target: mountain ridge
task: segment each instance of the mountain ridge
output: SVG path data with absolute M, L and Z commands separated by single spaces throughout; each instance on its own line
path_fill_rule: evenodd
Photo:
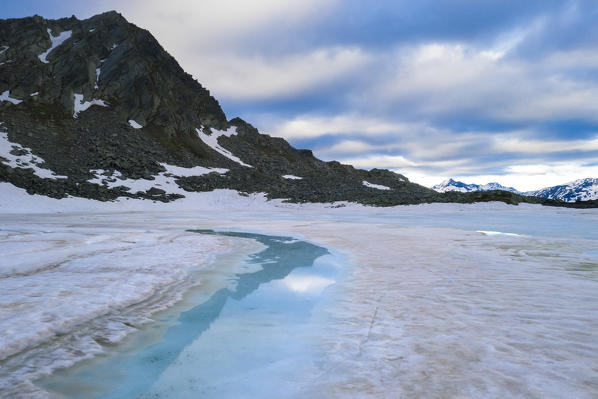
M 283 139 L 261 134 L 253 126 L 239 118 L 227 119 L 219 104 L 204 87 L 187 74 L 147 31 L 127 22 L 120 14 L 111 11 L 81 21 L 73 17 L 51 20 L 35 17 L 0 21 L 0 45 L 6 48 L 0 55 L 0 91 L 13 101 L 0 101 L 0 117 L 6 147 L 22 146 L 19 150 L 36 156 L 50 170 L 67 179 L 41 179 L 26 168 L 1 166 L 0 179 L 24 188 L 29 192 L 59 197 L 73 195 L 109 201 L 123 195 L 169 201 L 184 195 L 155 186 L 153 191 L 134 191 L 130 186 L 110 184 L 139 179 L 152 180 L 161 173 L 168 173 L 162 164 L 191 168 L 199 166 L 208 168 L 227 169 L 227 173 L 176 176 L 174 184 L 186 191 L 205 191 L 220 188 L 230 188 L 247 192 L 266 192 L 270 198 L 288 198 L 295 201 L 330 201 L 341 200 L 372 201 L 373 188 L 362 185 L 362 181 L 393 187 L 395 195 L 377 196 L 383 203 L 413 201 L 434 195 L 428 189 L 410 182 L 404 176 L 383 170 L 362 171 L 334 161 L 324 162 L 314 157 L 310 150 L 295 149 Z M 304 179 L 289 181 L 283 175 L 298 175 Z M 67 37 L 57 43 L 62 34 Z M 100 178 L 94 171 L 102 171 Z
M 499 190 L 511 192 L 519 194 L 524 194 L 512 187 L 507 187 L 500 184 L 496 182 L 491 182 L 483 185 L 473 184 L 467 184 L 450 178 L 450 179 L 443 181 L 443 182 L 432 187 L 433 190 L 443 193 L 449 191 L 465 192 L 482 191 L 488 191 Z
M 559 200 L 567 202 L 598 200 L 598 178 L 582 178 L 564 184 L 548 187 L 538 190 L 527 192 L 526 195 Z
M 383 169 L 361 170 L 335 161 L 325 162 L 315 157 L 311 150 L 296 149 L 283 139 L 263 134 L 250 124 L 239 118 L 228 119 L 217 101 L 207 89 L 185 72 L 148 31 L 131 24 L 117 12 L 111 11 L 83 20 L 74 17 L 50 20 L 38 16 L 0 21 L 0 180 L 25 189 L 30 193 L 60 198 L 75 196 L 107 201 L 121 197 L 142 198 L 168 202 L 183 197 L 185 193 L 226 188 L 248 193 L 263 192 L 270 198 L 281 198 L 296 202 L 322 202 L 349 201 L 381 206 L 435 202 L 503 201 L 510 203 L 528 202 L 562 205 L 558 200 L 541 201 L 514 194 L 491 191 L 485 194 L 441 194 L 409 181 L 405 176 Z
M 450 178 L 432 187 L 433 190 L 443 193 L 450 192 L 470 192 L 500 190 L 507 191 L 526 196 L 530 196 L 562 201 L 567 202 L 587 201 L 598 200 L 598 178 L 587 178 L 579 179 L 564 184 L 547 187 L 537 190 L 522 192 L 512 187 L 507 187 L 503 186 L 498 183 L 488 183 L 484 185 L 472 184 L 467 184 Z

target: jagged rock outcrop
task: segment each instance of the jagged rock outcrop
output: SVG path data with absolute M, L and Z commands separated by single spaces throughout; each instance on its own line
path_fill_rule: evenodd
M 201 126 L 221 128 L 226 126 L 226 118 L 218 103 L 210 93 L 181 68 L 176 61 L 158 43 L 149 32 L 130 24 L 117 12 L 108 12 L 80 22 L 74 17 L 55 20 L 47 20 L 37 16 L 29 18 L 6 20 L 0 24 L 0 43 L 8 48 L 0 57 L 0 62 L 4 62 L 0 76 L 0 89 L 10 91 L 11 97 L 26 102 L 33 102 L 39 105 L 63 105 L 55 109 L 70 115 L 74 114 L 75 94 L 81 94 L 84 102 L 100 99 L 104 101 L 125 120 L 134 120 L 141 124 L 159 127 L 170 135 L 190 132 L 194 127 Z

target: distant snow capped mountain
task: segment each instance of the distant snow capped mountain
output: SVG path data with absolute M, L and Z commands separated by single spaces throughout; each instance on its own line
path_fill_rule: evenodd
M 573 181 L 563 185 L 559 185 L 525 193 L 525 195 L 534 196 L 550 199 L 556 199 L 568 202 L 594 200 L 598 199 L 598 178 L 586 178 Z
M 440 193 L 451 192 L 455 191 L 458 192 L 490 191 L 495 190 L 500 190 L 512 192 L 517 193 L 521 193 L 514 188 L 502 186 L 501 184 L 494 182 L 482 185 L 474 184 L 468 184 L 451 179 L 446 180 L 439 184 L 432 187 L 432 189 Z
M 439 184 L 432 187 L 432 189 L 440 193 L 451 192 L 461 192 L 465 193 L 469 192 L 482 191 L 502 190 L 524 195 L 559 200 L 567 202 L 598 200 L 598 178 L 586 178 L 573 181 L 566 184 L 549 187 L 535 191 L 521 192 L 512 187 L 506 187 L 494 182 L 483 185 L 473 184 L 468 184 L 452 179 L 446 180 Z

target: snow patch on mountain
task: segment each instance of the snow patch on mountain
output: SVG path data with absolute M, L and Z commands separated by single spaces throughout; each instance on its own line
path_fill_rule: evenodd
M 367 187 L 376 189 L 381 190 L 391 190 L 391 188 L 383 185 L 374 184 L 366 181 L 364 181 L 366 180 L 362 181 L 362 184 Z
M 134 128 L 135 129 L 139 129 L 143 127 L 143 126 L 138 123 L 134 120 L 129 120 L 128 122 L 130 126 Z
M 165 174 L 171 174 L 180 177 L 184 177 L 199 176 L 212 173 L 226 174 L 229 170 L 225 168 L 211 168 L 199 166 L 188 168 L 172 165 L 165 163 L 160 163 L 166 170 Z
M 73 117 L 77 118 L 79 113 L 86 110 L 93 105 L 97 105 L 105 107 L 109 106 L 103 100 L 93 99 L 90 101 L 84 101 L 84 97 L 83 94 L 74 94 L 74 112 Z
M 71 37 L 73 31 L 65 31 L 56 36 L 52 36 L 51 30 L 49 28 L 47 31 L 52 43 L 50 48 L 46 51 L 38 56 L 40 60 L 44 63 L 49 63 L 46 58 L 53 50 L 59 46 L 65 41 Z
M 126 191 L 133 193 L 140 192 L 146 192 L 153 188 L 164 190 L 168 194 L 179 194 L 184 195 L 189 193 L 182 189 L 176 184 L 176 179 L 182 177 L 199 176 L 214 173 L 224 174 L 228 172 L 228 169 L 220 168 L 210 168 L 198 166 L 190 168 L 186 168 L 162 163 L 161 164 L 166 170 L 153 177 L 155 179 L 125 179 L 120 171 L 116 170 L 112 171 L 106 171 L 102 169 L 98 169 L 90 170 L 96 176 L 87 182 L 100 185 L 112 188 L 123 186 L 128 188 Z
M 22 101 L 23 100 L 18 100 L 10 97 L 10 91 L 8 90 L 0 94 L 0 102 L 6 101 L 10 102 L 15 105 L 21 103 Z
M 282 177 L 286 179 L 295 180 L 299 180 L 304 178 L 292 175 L 283 175 Z
M 200 139 L 207 145 L 222 155 L 243 166 L 252 168 L 252 166 L 245 163 L 239 158 L 234 155 L 223 147 L 218 143 L 218 138 L 222 136 L 229 137 L 237 134 L 236 127 L 230 127 L 228 130 L 224 131 L 213 129 L 212 128 L 210 136 L 199 129 L 195 129 Z
M 96 89 L 100 88 L 99 87 L 98 85 L 101 72 L 101 68 L 96 68 L 96 79 L 94 87 Z
M 61 176 L 56 174 L 51 170 L 43 168 L 39 166 L 45 162 L 43 159 L 33 154 L 30 149 L 22 146 L 20 144 L 11 142 L 8 138 L 8 133 L 4 132 L 0 132 L 0 162 L 3 164 L 13 168 L 32 169 L 34 174 L 41 178 L 50 179 L 66 179 L 68 176 Z

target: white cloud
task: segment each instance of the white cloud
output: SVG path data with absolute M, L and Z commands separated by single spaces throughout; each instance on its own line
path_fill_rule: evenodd
M 493 60 L 497 60 L 502 58 L 519 45 L 532 30 L 537 30 L 539 24 L 537 23 L 525 29 L 515 29 L 500 36 L 493 47 L 479 51 L 481 56 L 489 58 Z
M 318 116 L 302 115 L 290 120 L 280 122 L 268 128 L 268 132 L 280 137 L 289 138 L 311 138 L 321 136 L 327 134 L 332 135 L 357 133 L 364 136 L 394 133 L 407 132 L 410 127 L 408 124 L 404 124 L 391 122 L 382 119 L 355 114 L 342 114 L 334 116 Z
M 338 141 L 331 144 L 315 144 L 314 153 L 323 160 L 336 160 L 362 169 L 387 168 L 405 175 L 413 181 L 426 186 L 432 186 L 450 177 L 480 184 L 496 181 L 504 185 L 509 185 L 525 191 L 562 183 L 584 177 L 598 176 L 597 168 L 582 166 L 583 162 L 590 163 L 593 159 L 588 152 L 598 150 L 598 136 L 583 140 L 545 140 L 525 137 L 541 137 L 541 132 L 533 130 L 515 130 L 504 132 L 474 131 L 461 132 L 438 128 L 422 123 L 396 122 L 379 118 L 363 117 L 357 114 L 343 114 L 331 117 L 300 116 L 291 121 L 275 123 L 273 132 L 291 139 L 316 138 L 325 134 L 341 136 Z M 552 153 L 580 151 L 574 163 L 555 163 L 550 161 Z M 517 155 L 518 161 L 506 160 L 501 156 L 507 153 Z M 486 174 L 488 170 L 505 171 L 501 174 Z M 532 157 L 538 159 L 533 164 L 526 160 Z
M 300 50 L 270 49 L 269 44 L 276 35 L 289 35 L 293 29 L 303 29 L 322 20 L 338 5 L 338 0 L 314 0 L 292 1 L 266 0 L 245 1 L 229 0 L 205 0 L 194 2 L 183 0 L 131 0 L 126 2 L 107 0 L 104 6 L 117 9 L 131 22 L 151 32 L 169 53 L 173 55 L 185 70 L 196 78 L 218 98 L 248 100 L 292 96 L 314 88 L 320 87 L 364 66 L 368 58 L 359 48 L 333 46 L 329 48 L 304 47 Z
M 511 152 L 527 154 L 544 154 L 574 151 L 598 151 L 598 136 L 588 140 L 528 140 L 517 137 L 512 137 L 506 138 L 501 136 L 496 138 L 493 146 L 496 152 Z
M 261 124 L 265 131 L 274 135 L 291 139 L 308 139 L 315 138 L 325 135 L 340 136 L 339 141 L 332 144 L 326 143 L 319 144 L 315 143 L 313 149 L 318 156 L 328 160 L 342 158 L 351 155 L 374 153 L 390 155 L 394 154 L 403 155 L 408 154 L 410 158 L 422 163 L 428 160 L 434 161 L 460 157 L 472 147 L 479 147 L 488 148 L 488 138 L 492 133 L 479 131 L 467 132 L 457 132 L 446 129 L 437 128 L 424 123 L 404 122 L 364 116 L 357 114 L 341 114 L 333 116 L 318 116 L 302 115 L 287 121 L 274 120 L 270 118 L 261 118 Z
M 351 158 L 344 158 L 338 159 L 339 162 L 352 165 L 358 168 L 368 169 L 377 168 L 382 168 L 398 170 L 406 171 L 407 170 L 415 170 L 433 168 L 454 169 L 464 165 L 467 168 L 468 159 L 463 159 L 445 160 L 420 163 L 413 161 L 401 155 L 371 154 L 362 156 L 359 156 Z
M 493 80 L 488 79 L 490 74 L 505 76 L 517 73 L 513 67 L 467 47 L 463 44 L 429 43 L 409 48 L 403 47 L 396 49 L 396 58 L 388 61 L 395 64 L 395 69 L 387 81 L 381 81 L 373 94 L 387 100 L 400 100 L 424 102 L 420 105 L 424 112 L 436 112 L 452 110 L 474 106 L 479 106 L 478 99 L 471 96 L 478 97 L 482 88 L 486 91 L 492 88 Z
M 322 87 L 346 76 L 362 69 L 369 61 L 368 55 L 356 48 L 337 47 L 317 49 L 307 53 L 279 55 L 268 57 L 261 55 L 253 55 L 218 53 L 214 54 L 200 55 L 190 58 L 188 62 L 194 75 L 198 76 L 217 97 L 241 100 L 267 99 L 296 96 L 304 92 Z
M 121 11 L 130 21 L 151 31 L 165 44 L 167 48 L 177 54 L 177 58 L 184 55 L 178 51 L 195 51 L 199 48 L 204 49 L 210 48 L 215 49 L 237 44 L 269 31 L 276 27 L 288 28 L 299 25 L 306 25 L 311 21 L 325 16 L 336 4 L 337 0 L 309 0 L 295 1 L 261 0 L 244 1 L 232 0 L 206 0 L 198 1 L 176 0 L 130 0 L 126 2 L 110 0 L 108 4 Z
M 505 57 L 504 50 L 475 48 L 462 43 L 428 43 L 420 45 L 395 49 L 395 57 L 386 61 L 394 65 L 393 73 L 373 87 L 370 95 L 395 108 L 408 106 L 421 117 L 425 118 L 471 112 L 475 112 L 476 116 L 510 121 L 551 120 L 562 118 L 584 118 L 598 120 L 598 82 L 580 75 L 568 74 L 563 68 L 570 66 L 594 68 L 597 61 L 594 49 L 577 50 L 532 60 L 516 59 Z
M 588 51 L 588 49 L 573 49 L 575 50 L 561 51 L 557 51 L 546 56 L 546 62 L 554 68 L 557 69 L 564 69 L 573 68 L 577 69 L 582 68 L 598 68 L 598 53 L 595 51 Z
M 358 140 L 344 140 L 333 145 L 329 147 L 324 148 L 323 152 L 327 154 L 349 154 L 364 153 L 378 151 L 388 147 L 384 145 L 375 145 Z M 392 148 L 396 148 L 393 144 Z
M 368 136 L 363 135 L 358 139 L 343 140 L 331 145 L 321 145 L 315 144 L 314 151 L 324 159 L 335 159 L 349 155 L 365 155 L 369 153 L 386 154 L 386 155 L 399 153 L 408 154 L 410 158 L 415 159 L 421 163 L 462 157 L 463 154 L 468 152 L 468 147 L 475 145 L 484 145 L 487 140 L 486 137 L 470 133 L 463 134 L 439 131 L 433 135 L 423 137 L 418 135 L 421 131 L 416 128 L 409 133 L 401 134 L 394 138 L 386 138 L 387 142 L 377 143 L 367 143 Z
M 339 159 L 339 162 L 352 165 L 358 168 L 368 169 L 377 168 L 385 168 L 390 169 L 399 168 L 407 166 L 417 166 L 417 163 L 407 159 L 405 157 L 398 155 L 368 155 L 366 156 L 353 158 Z
M 205 0 L 200 2 L 151 0 L 120 2 L 108 0 L 105 5 L 115 7 L 133 22 L 151 31 L 184 68 L 197 78 L 219 98 L 241 100 L 290 98 L 351 77 L 346 86 L 348 113 L 385 108 L 386 112 L 401 112 L 402 108 L 423 119 L 474 111 L 478 117 L 513 121 L 564 118 L 584 118 L 598 120 L 598 83 L 590 79 L 565 73 L 566 68 L 595 68 L 598 62 L 595 49 L 578 49 L 545 55 L 542 59 L 517 59 L 509 56 L 522 42 L 547 28 L 547 20 L 541 17 L 498 35 L 494 41 L 484 47 L 463 42 L 432 42 L 372 52 L 362 48 L 339 45 L 320 47 L 301 41 L 301 32 L 311 28 L 317 29 L 343 5 L 337 0 L 317 0 L 294 1 L 260 0 L 249 2 L 230 0 Z M 299 45 L 290 49 L 272 39 L 279 36 Z M 356 74 L 361 68 L 376 72 L 368 75 Z

